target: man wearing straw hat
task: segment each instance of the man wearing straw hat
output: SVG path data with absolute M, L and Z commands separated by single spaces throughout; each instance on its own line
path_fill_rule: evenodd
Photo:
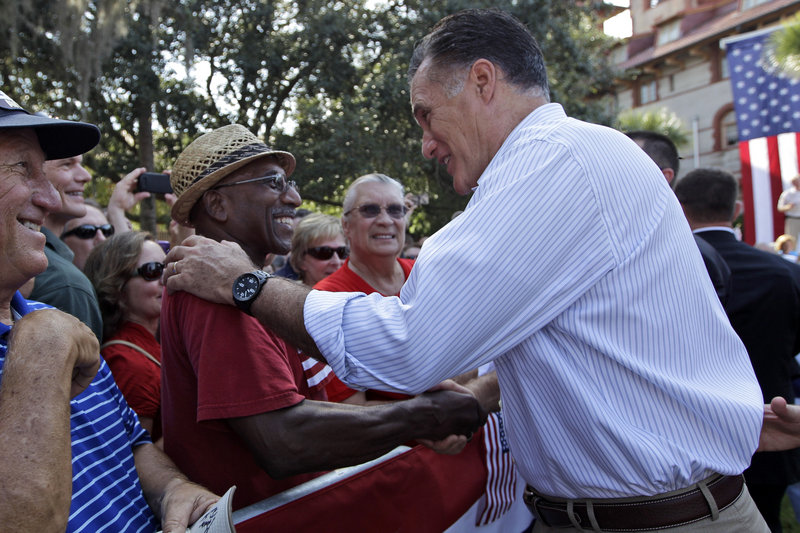
M 426 393 L 407 401 L 373 408 L 324 402 L 325 368 L 310 359 L 302 363 L 297 350 L 252 317 L 230 306 L 210 303 L 184 292 L 165 296 L 161 318 L 162 362 L 162 410 L 165 450 L 193 480 L 222 491 L 231 485 L 238 485 L 233 508 L 248 505 L 314 477 L 311 473 L 362 463 L 415 438 L 438 440 L 454 434 L 472 434 L 486 419 L 472 395 L 446 390 Z M 292 236 L 292 218 L 301 200 L 290 177 L 296 165 L 290 153 L 271 149 L 241 125 L 228 125 L 201 136 L 189 145 L 176 160 L 170 179 L 177 198 L 171 213 L 177 222 L 194 227 L 197 233 L 216 241 L 232 241 L 243 249 L 252 262 L 262 267 L 267 254 L 288 252 Z
M 525 496 L 538 519 L 533 531 L 647 531 L 768 532 L 740 476 L 758 445 L 763 415 L 762 398 L 745 350 L 727 321 L 675 197 L 656 166 L 634 143 L 619 132 L 566 117 L 562 107 L 551 102 L 542 52 L 524 25 L 499 10 L 466 10 L 441 20 L 414 50 L 409 75 L 412 112 L 422 131 L 422 154 L 446 166 L 457 192 L 474 194 L 463 213 L 427 240 L 399 297 L 311 291 L 278 279 L 263 280 L 235 245 L 192 237 L 170 252 L 167 286 L 249 311 L 310 354 L 328 361 L 345 384 L 415 393 L 442 379 L 490 361 L 496 362 L 511 450 L 522 477 L 531 485 Z M 486 255 L 501 257 L 494 276 L 484 276 L 478 259 Z M 565 233 L 581 240 L 587 253 L 576 254 L 562 245 Z M 531 220 L 529 228 L 509 228 L 507 220 Z

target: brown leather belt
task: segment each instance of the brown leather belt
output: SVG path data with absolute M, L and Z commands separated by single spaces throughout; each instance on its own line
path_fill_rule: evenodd
M 575 527 L 576 522 L 581 528 L 593 531 L 591 512 L 594 516 L 594 521 L 600 530 L 612 532 L 661 529 L 695 522 L 712 516 L 712 511 L 699 485 L 694 485 L 693 489 L 675 494 L 655 496 L 650 499 L 624 499 L 574 500 L 570 502 L 557 502 L 546 499 L 536 494 L 529 485 L 524 494 L 524 500 L 532 512 L 548 526 L 556 528 Z M 742 492 L 744 483 L 742 474 L 735 476 L 721 476 L 707 480 L 706 485 L 720 512 L 733 503 Z M 571 504 L 574 521 L 570 520 L 568 508 Z

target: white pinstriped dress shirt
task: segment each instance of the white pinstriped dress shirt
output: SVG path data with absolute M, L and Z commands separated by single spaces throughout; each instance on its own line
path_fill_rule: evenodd
M 306 300 L 305 325 L 340 379 L 351 386 L 417 393 L 449 377 L 492 361 L 496 364 L 511 449 L 522 476 L 543 494 L 568 498 L 602 498 L 650 495 L 682 488 L 715 473 L 738 474 L 746 468 L 757 445 L 762 418 L 762 397 L 746 352 L 719 303 L 678 202 L 657 167 L 633 142 L 614 130 L 568 118 L 557 103 L 537 108 L 515 128 L 484 172 L 464 213 L 427 240 L 399 297 L 313 291 Z

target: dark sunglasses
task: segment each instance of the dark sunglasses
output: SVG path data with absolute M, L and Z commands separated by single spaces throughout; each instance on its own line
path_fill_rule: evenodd
M 213 189 L 216 189 L 249 183 L 262 182 L 276 192 L 282 195 L 290 187 L 296 189 L 297 187 L 295 180 L 286 180 L 286 178 L 283 174 L 275 173 L 266 176 L 228 183 L 215 186 Z
M 154 281 L 160 279 L 163 273 L 165 266 L 162 262 L 149 262 L 141 265 L 135 270 L 134 275 L 138 275 L 147 281 Z
M 81 239 L 89 240 L 95 237 L 97 231 L 100 230 L 106 238 L 114 235 L 114 227 L 110 224 L 99 225 L 83 224 L 61 234 L 61 239 L 73 235 Z
M 326 246 L 321 246 L 308 249 L 304 252 L 316 259 L 321 260 L 330 260 L 335 252 L 341 261 L 345 259 L 349 256 L 349 250 L 344 246 L 333 248 Z
M 385 210 L 388 215 L 392 218 L 397 219 L 403 218 L 408 209 L 405 206 L 400 204 L 391 204 L 385 207 L 385 208 L 377 204 L 364 204 L 348 211 L 343 215 L 347 215 L 356 210 L 365 218 L 374 218 L 380 215 L 381 211 Z

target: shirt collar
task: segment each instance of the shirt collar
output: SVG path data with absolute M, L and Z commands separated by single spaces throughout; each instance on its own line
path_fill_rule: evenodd
M 26 301 L 23 297 L 20 292 L 17 291 L 12 298 L 11 303 L 11 307 L 12 317 L 14 321 L 18 320 L 29 312 L 29 309 Z M 0 323 L 0 338 L 4 339 L 12 327 L 2 323 Z
M 535 124 L 541 124 L 558 121 L 567 118 L 564 110 L 560 103 L 548 103 L 539 106 L 532 111 L 515 127 L 504 141 L 498 151 L 492 159 L 487 167 L 477 181 L 477 186 L 472 189 L 473 193 L 477 191 L 483 181 L 494 173 L 493 169 L 504 157 L 506 151 L 510 149 L 524 133 L 524 130 Z
M 693 233 L 698 234 L 705 232 L 712 231 L 723 231 L 731 233 L 735 236 L 736 234 L 732 228 L 725 226 L 707 226 L 709 227 L 704 227 L 693 230 Z

